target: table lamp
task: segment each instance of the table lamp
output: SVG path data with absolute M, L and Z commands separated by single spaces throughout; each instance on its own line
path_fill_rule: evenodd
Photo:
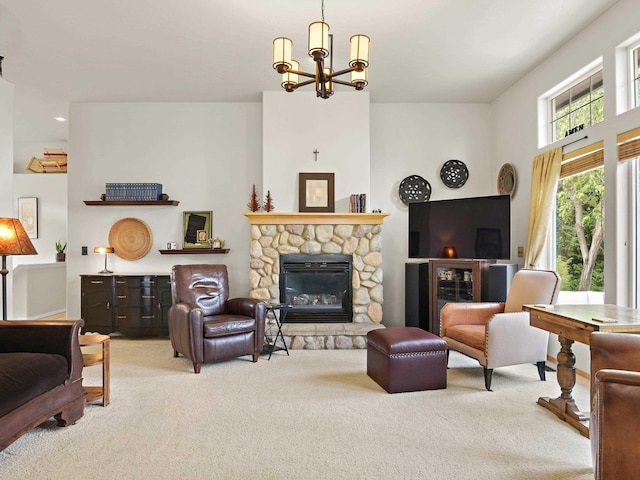
M 2 255 L 2 268 L 0 272 L 2 276 L 2 306 L 3 320 L 7 320 L 7 306 L 6 277 L 8 273 L 6 265 L 6 259 L 7 255 L 27 255 L 38 254 L 30 240 L 19 219 L 15 218 L 0 218 L 0 255 Z
M 443 252 L 442 256 L 445 258 L 457 258 L 457 254 L 456 250 L 454 246 L 446 246 L 443 248 Z
M 112 247 L 95 247 L 94 249 L 94 253 L 98 253 L 103 254 L 105 255 L 104 264 L 104 269 L 98 273 L 104 274 L 113 273 L 112 271 L 108 270 L 107 265 L 107 255 L 111 253 L 114 253 L 114 248 Z

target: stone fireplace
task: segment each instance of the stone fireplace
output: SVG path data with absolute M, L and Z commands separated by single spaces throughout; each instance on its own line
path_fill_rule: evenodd
M 351 260 L 351 311 L 345 320 L 331 321 L 326 314 L 316 319 L 290 320 L 282 327 L 289 348 L 302 349 L 366 348 L 366 333 L 372 329 L 381 328 L 383 296 L 382 239 L 382 221 L 389 214 L 313 213 L 261 213 L 245 213 L 251 225 L 250 263 L 249 268 L 250 296 L 271 303 L 281 303 L 281 256 L 295 256 L 303 254 L 320 263 L 333 255 L 341 257 L 348 256 Z M 331 302 L 330 298 L 314 297 L 313 291 L 298 302 Z

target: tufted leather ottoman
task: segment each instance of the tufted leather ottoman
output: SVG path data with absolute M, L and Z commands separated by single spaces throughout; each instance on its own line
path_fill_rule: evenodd
M 442 389 L 446 388 L 447 361 L 446 342 L 436 335 L 416 327 L 389 327 L 391 328 L 373 330 L 367 333 L 367 374 L 389 393 Z

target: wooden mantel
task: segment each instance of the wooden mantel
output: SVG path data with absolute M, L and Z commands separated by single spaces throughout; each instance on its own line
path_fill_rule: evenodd
M 298 224 L 305 225 L 326 225 L 330 224 L 335 225 L 353 225 L 366 224 L 375 225 L 382 224 L 384 219 L 390 213 L 307 213 L 285 212 L 245 212 L 244 215 L 248 218 L 251 225 L 294 225 Z

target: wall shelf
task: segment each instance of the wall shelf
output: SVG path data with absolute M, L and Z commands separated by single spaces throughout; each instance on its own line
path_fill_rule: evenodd
M 220 254 L 224 254 L 228 253 L 231 249 L 223 249 L 225 248 L 217 249 L 213 249 L 203 248 L 201 249 L 196 248 L 192 249 L 184 249 L 158 250 L 162 254 Z
M 177 206 L 181 202 L 174 200 L 155 200 L 157 201 L 149 200 L 112 200 L 108 201 L 104 200 L 91 201 L 85 200 L 84 203 L 89 206 L 144 206 L 148 205 L 153 206 Z

